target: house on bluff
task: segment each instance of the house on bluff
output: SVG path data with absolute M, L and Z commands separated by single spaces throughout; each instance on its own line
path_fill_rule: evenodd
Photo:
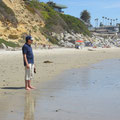
M 61 9 L 66 9 L 67 7 L 67 6 L 55 3 L 51 1 L 50 1 L 46 3 L 48 4 L 48 5 L 52 7 L 54 7 L 52 8 L 56 11 L 64 14 L 64 11 Z

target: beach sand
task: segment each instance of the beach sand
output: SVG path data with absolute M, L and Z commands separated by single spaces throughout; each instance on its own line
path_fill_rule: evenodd
M 84 67 L 98 62 L 107 59 L 111 59 L 115 58 L 119 59 L 120 57 L 120 48 L 108 48 L 106 49 L 95 49 L 95 51 L 88 51 L 87 49 L 83 50 L 71 49 L 60 49 L 40 50 L 34 50 L 35 60 L 35 65 L 37 70 L 37 74 L 35 74 L 35 77 L 32 83 L 36 88 L 36 91 L 42 83 L 43 84 L 50 82 L 48 81 L 51 81 L 57 76 L 65 71 L 71 69 Z M 21 105 L 22 104 L 17 105 L 17 101 L 21 100 L 22 101 L 23 101 L 22 96 L 27 93 L 26 92 L 24 89 L 24 68 L 23 63 L 22 52 L 20 51 L 1 51 L 0 54 L 0 102 L 0 113 L 2 112 L 2 114 L 0 114 L 0 118 L 1 120 L 5 120 L 6 119 L 2 119 L 2 116 L 4 118 L 5 115 L 11 112 L 13 112 L 11 107 L 10 109 L 9 106 L 10 101 L 14 101 L 14 104 L 11 106 L 17 106 L 18 110 Z M 44 61 L 50 61 L 53 63 L 44 63 Z M 14 98 L 15 94 L 16 95 L 20 96 Z M 14 120 L 18 120 L 20 119 L 16 119 Z M 18 116 L 18 114 L 15 115 Z
M 65 70 L 71 69 L 74 68 L 78 68 L 86 66 L 100 61 L 105 59 L 120 58 L 120 49 L 118 48 L 112 48 L 110 49 L 95 49 L 95 51 L 80 50 L 74 49 L 60 49 L 42 50 L 34 50 L 35 61 L 35 65 L 37 70 L 37 74 L 35 74 L 35 76 L 33 84 L 37 85 L 38 83 L 45 82 L 52 79 L 52 78 L 56 76 Z M 24 70 L 22 52 L 20 51 L 3 51 L 1 52 L 0 53 L 0 87 L 24 87 Z M 49 61 L 53 63 L 44 63 L 44 61 Z M 6 91 L 1 89 L 0 94 L 1 95 L 3 91 Z

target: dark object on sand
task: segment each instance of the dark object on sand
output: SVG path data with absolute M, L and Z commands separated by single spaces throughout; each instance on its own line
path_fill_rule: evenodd
M 45 61 L 42 63 L 54 63 L 51 61 Z
M 54 110 L 57 112 L 58 112 L 62 109 L 57 109 L 59 110 Z
M 88 51 L 96 51 L 96 50 L 89 48 Z
M 36 68 L 34 68 L 34 73 L 36 73 Z

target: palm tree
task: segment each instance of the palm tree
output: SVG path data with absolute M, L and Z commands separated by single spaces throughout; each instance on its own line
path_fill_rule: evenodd
M 95 28 L 96 26 L 96 19 L 94 19 L 95 23 Z
M 95 27 L 97 27 L 96 20 L 98 19 L 95 19 Z
M 103 17 L 103 27 L 104 25 L 104 19 L 105 17 L 103 15 L 102 19 Z
M 117 24 L 118 19 L 116 17 L 116 26 Z
M 107 17 L 105 17 L 105 25 L 107 25 Z
M 96 19 L 97 23 L 97 28 L 98 26 L 98 18 Z
M 109 21 L 110 19 L 108 17 L 107 21 L 108 19 L 108 24 L 109 26 Z
M 110 24 L 112 27 L 112 19 L 110 19 L 111 23 Z
M 115 25 L 115 19 L 113 19 L 113 25 Z
M 98 27 L 98 18 L 96 18 L 95 21 L 95 26 Z

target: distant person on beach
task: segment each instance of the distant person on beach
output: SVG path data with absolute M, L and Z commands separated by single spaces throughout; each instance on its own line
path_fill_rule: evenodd
M 31 36 L 27 36 L 26 39 L 26 43 L 23 45 L 22 50 L 24 63 L 25 69 L 25 89 L 28 90 L 33 89 L 35 88 L 31 86 L 31 81 L 33 78 L 35 72 L 36 74 L 36 70 L 34 66 L 34 57 L 31 45 L 33 42 L 33 38 Z

